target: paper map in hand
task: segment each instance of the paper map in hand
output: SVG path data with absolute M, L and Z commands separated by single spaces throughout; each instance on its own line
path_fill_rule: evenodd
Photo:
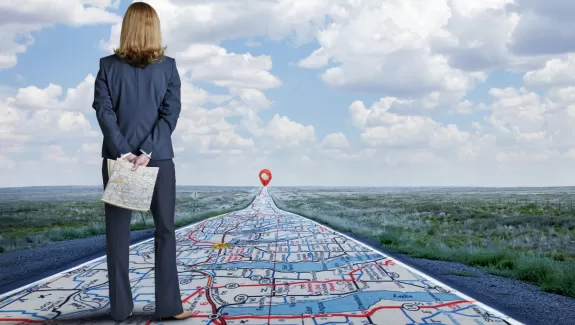
M 135 171 L 132 171 L 133 164 L 124 160 L 118 160 L 116 161 L 108 159 L 108 168 L 109 180 L 101 200 L 109 204 L 127 209 L 139 211 L 148 211 L 150 207 L 156 180 L 158 175 L 159 167 L 143 167 L 139 166 Z

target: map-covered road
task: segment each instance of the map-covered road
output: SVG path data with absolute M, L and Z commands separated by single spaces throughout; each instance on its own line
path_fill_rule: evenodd
M 213 218 L 178 230 L 177 243 L 180 287 L 185 310 L 193 311 L 195 316 L 175 324 L 240 325 L 279 324 L 283 325 L 392 324 L 418 325 L 423 324 L 521 324 L 401 263 L 357 241 L 308 219 L 276 208 L 265 187 L 249 208 Z M 0 325 L 41 323 L 58 324 L 116 324 L 109 317 L 107 272 L 105 258 L 100 258 L 7 294 L 0 297 Z M 135 305 L 134 315 L 121 324 L 162 324 L 151 319 L 154 308 L 154 245 L 152 239 L 131 247 L 130 274 Z

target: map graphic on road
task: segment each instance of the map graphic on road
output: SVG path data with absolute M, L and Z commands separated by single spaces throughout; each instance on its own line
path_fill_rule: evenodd
M 376 324 L 454 324 L 522 324 L 353 239 L 301 216 L 277 209 L 265 187 L 253 203 L 246 209 L 215 217 L 178 230 L 177 239 L 179 277 L 184 309 L 194 312 L 195 316 L 177 324 L 237 325 L 275 324 L 289 325 Z M 108 283 L 105 258 L 100 258 L 27 287 L 13 291 L 0 298 L 0 324 L 24 324 L 39 323 L 62 324 L 114 324 L 109 317 Z M 131 247 L 130 275 L 135 306 L 134 315 L 121 324 L 162 324 L 151 319 L 154 309 L 154 243 L 150 240 Z
M 120 160 L 116 161 L 108 159 L 108 164 L 109 180 L 102 196 L 101 200 L 109 204 L 128 209 L 138 211 L 148 211 L 150 208 L 156 180 L 158 175 L 159 167 L 139 167 L 134 171 L 132 170 L 133 164 L 127 161 Z

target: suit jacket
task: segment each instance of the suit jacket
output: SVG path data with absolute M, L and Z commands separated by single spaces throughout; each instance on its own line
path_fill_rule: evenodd
M 146 153 L 155 160 L 170 159 L 174 157 L 171 136 L 176 127 L 181 109 L 181 83 L 174 59 L 166 56 L 159 61 L 144 68 L 136 68 L 125 62 L 114 54 L 100 59 L 99 69 L 95 82 L 93 107 L 96 111 L 97 118 L 104 137 L 102 149 L 102 158 L 115 159 L 129 153 L 139 155 L 139 151 Z

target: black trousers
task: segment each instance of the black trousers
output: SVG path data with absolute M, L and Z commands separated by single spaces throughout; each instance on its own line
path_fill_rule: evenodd
M 176 261 L 176 244 L 174 218 L 175 211 L 176 189 L 175 167 L 172 159 L 166 160 L 151 160 L 148 166 L 153 167 L 159 167 L 159 171 L 152 200 L 151 207 L 155 225 L 155 234 L 154 238 L 155 246 L 155 317 L 162 317 L 174 316 L 183 312 Z M 110 205 L 105 203 L 106 235 L 106 247 L 109 287 L 109 292 L 112 320 L 121 321 L 127 318 L 132 312 L 134 306 L 129 275 L 129 257 L 130 231 L 132 211 Z M 104 188 L 108 181 L 107 159 L 103 159 L 102 170 Z

